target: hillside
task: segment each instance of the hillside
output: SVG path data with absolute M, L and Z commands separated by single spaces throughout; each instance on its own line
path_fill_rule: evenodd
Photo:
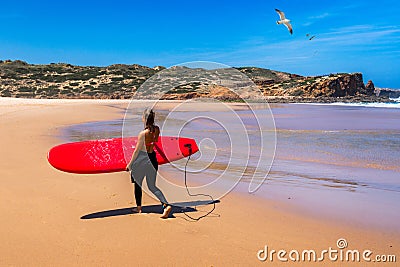
M 161 66 L 152 68 L 135 64 L 131 65 L 117 64 L 104 67 L 89 66 L 85 67 L 62 63 L 43 65 L 33 65 L 19 60 L 13 61 L 0 61 L 0 97 L 48 98 L 84 98 L 107 99 L 131 99 L 134 93 L 146 80 L 165 68 Z M 266 69 L 251 67 L 239 67 L 238 70 L 248 76 L 267 97 L 279 101 L 306 101 L 331 102 L 333 98 L 359 99 L 366 101 L 387 101 L 389 93 L 383 93 L 384 97 L 374 97 L 377 92 L 371 80 L 365 86 L 361 73 L 349 74 L 345 73 L 314 77 L 308 77 Z M 184 99 L 204 96 L 213 97 L 224 100 L 235 100 L 235 96 L 226 88 L 215 85 L 193 82 L 185 85 L 176 87 L 165 95 L 163 99 Z

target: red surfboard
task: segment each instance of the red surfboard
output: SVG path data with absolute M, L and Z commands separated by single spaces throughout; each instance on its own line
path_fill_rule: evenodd
M 131 137 L 127 138 L 117 138 L 97 140 L 93 140 L 62 144 L 54 147 L 48 153 L 48 161 L 53 167 L 59 170 L 72 173 L 85 174 L 92 174 L 125 171 L 127 163 L 125 159 L 125 155 L 130 159 L 137 142 L 137 137 Z M 163 164 L 181 159 L 197 152 L 198 148 L 194 139 L 176 137 L 160 136 L 158 140 L 155 144 L 154 148 L 157 153 L 157 160 L 159 164 Z

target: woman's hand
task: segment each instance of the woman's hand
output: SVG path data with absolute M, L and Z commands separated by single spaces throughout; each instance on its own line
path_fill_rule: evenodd
M 132 169 L 132 165 L 137 157 L 139 152 L 140 147 L 145 147 L 145 134 L 143 130 L 138 136 L 138 140 L 133 153 L 132 156 L 132 157 L 129 163 L 126 167 L 126 171 L 130 171 Z

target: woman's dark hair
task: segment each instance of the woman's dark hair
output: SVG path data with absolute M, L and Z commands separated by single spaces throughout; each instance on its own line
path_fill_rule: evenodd
M 149 129 L 151 131 L 149 132 L 154 132 L 155 127 L 154 123 L 155 115 L 154 111 L 150 108 L 146 108 L 143 113 L 143 115 L 145 123 L 145 129 Z

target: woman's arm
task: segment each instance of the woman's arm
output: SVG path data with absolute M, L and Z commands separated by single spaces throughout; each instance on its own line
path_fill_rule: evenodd
M 132 155 L 132 157 L 130 161 L 126 167 L 126 171 L 130 171 L 131 170 L 131 166 L 133 162 L 134 162 L 137 157 L 138 154 L 144 143 L 144 140 L 145 136 L 142 131 L 138 136 L 138 141 L 137 141 L 135 149 Z
M 154 140 L 152 141 L 157 142 L 158 142 L 158 138 L 160 133 L 160 130 L 158 126 L 155 126 L 155 133 Z

